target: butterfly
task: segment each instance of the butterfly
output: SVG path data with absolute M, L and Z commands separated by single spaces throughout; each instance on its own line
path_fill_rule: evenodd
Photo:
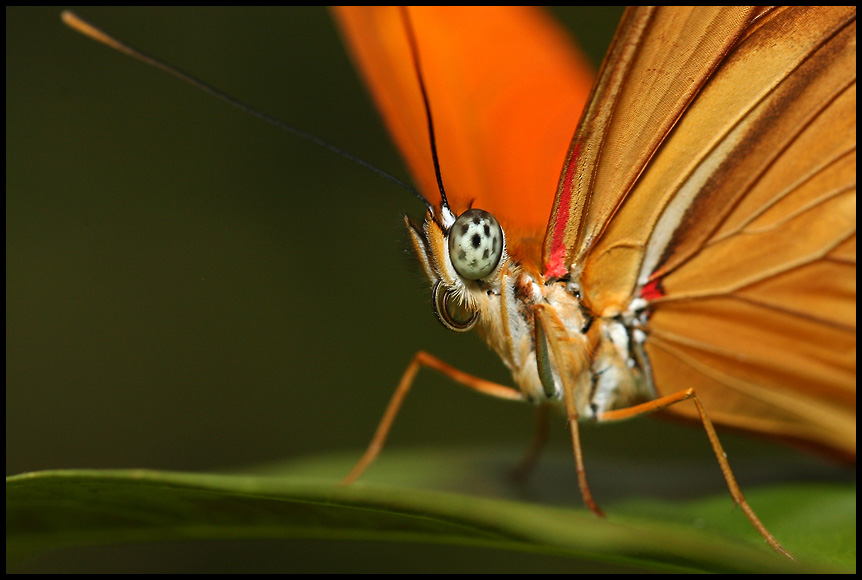
M 553 24 L 535 9 L 342 9 L 336 13 L 360 68 L 364 71 L 429 207 L 424 223 L 406 222 L 415 250 L 431 283 L 433 311 L 450 331 L 476 330 L 511 368 L 516 388 L 483 381 L 422 352 L 410 364 L 368 451 L 348 479 L 355 479 L 377 454 L 418 368 L 431 367 L 474 389 L 504 398 L 560 406 L 568 416 L 582 496 L 593 512 L 601 513 L 591 497 L 579 439 L 578 420 L 614 421 L 656 410 L 697 422 L 705 427 L 734 498 L 773 549 L 784 551 L 744 502 L 711 423 L 815 447 L 855 460 L 855 8 L 788 8 L 776 9 L 632 9 L 626 13 L 573 139 L 570 134 L 583 105 L 585 73 Z M 78 29 L 113 46 L 99 31 Z
M 712 424 L 779 439 L 855 460 L 855 225 L 855 38 L 855 7 L 711 8 L 633 8 L 626 11 L 585 107 L 578 96 L 588 74 L 546 15 L 530 8 L 413 8 L 340 8 L 334 12 L 351 52 L 429 206 L 423 224 L 406 220 L 415 251 L 431 284 L 433 311 L 450 331 L 476 331 L 510 368 L 515 387 L 494 384 L 459 370 L 427 353 L 419 353 L 407 370 L 369 448 L 347 481 L 357 478 L 379 452 L 399 406 L 420 366 L 436 369 L 468 387 L 497 397 L 562 407 L 568 418 L 582 495 L 587 506 L 599 515 L 587 481 L 577 421 L 611 422 L 655 411 L 696 422 L 706 429 L 735 501 L 772 548 L 786 554 L 747 504 L 731 472 Z

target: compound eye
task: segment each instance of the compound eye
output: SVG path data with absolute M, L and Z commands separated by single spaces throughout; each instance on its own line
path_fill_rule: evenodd
M 462 277 L 471 280 L 478 280 L 486 277 L 496 269 L 502 256 L 504 238 L 502 228 L 494 217 L 488 212 L 478 209 L 471 209 L 460 215 L 450 229 L 448 242 L 450 258 L 455 269 Z

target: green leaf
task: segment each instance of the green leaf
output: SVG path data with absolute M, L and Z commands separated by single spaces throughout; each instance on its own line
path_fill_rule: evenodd
M 624 500 L 602 504 L 609 517 L 605 521 L 578 507 L 562 507 L 520 500 L 530 489 L 512 485 L 504 475 L 512 455 L 485 451 L 457 452 L 422 449 L 387 453 L 360 482 L 344 488 L 337 485 L 339 477 L 348 471 L 355 456 L 332 456 L 226 474 L 206 474 L 129 470 L 76 470 L 32 472 L 7 478 L 7 565 L 46 550 L 64 547 L 194 539 L 347 539 L 489 547 L 504 550 L 572 558 L 573 571 L 587 561 L 644 570 L 736 572 L 855 571 L 855 484 L 789 484 L 746 490 L 748 499 L 776 537 L 800 560 L 793 564 L 769 550 L 725 493 L 691 501 Z M 578 491 L 569 489 L 572 506 Z M 566 460 L 554 456 L 550 464 Z

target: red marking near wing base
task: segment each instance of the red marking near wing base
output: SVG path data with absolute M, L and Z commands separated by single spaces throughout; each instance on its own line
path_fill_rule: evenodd
M 664 296 L 664 292 L 661 286 L 661 278 L 650 281 L 641 288 L 640 296 L 648 302 L 656 300 Z
M 564 277 L 568 272 L 565 262 L 567 254 L 567 249 L 563 241 L 572 203 L 573 188 L 572 184 L 576 170 L 582 144 L 576 142 L 573 146 L 567 167 L 556 213 L 553 217 L 554 221 L 554 226 L 551 238 L 549 255 L 545 265 L 545 272 L 544 277 L 547 279 Z

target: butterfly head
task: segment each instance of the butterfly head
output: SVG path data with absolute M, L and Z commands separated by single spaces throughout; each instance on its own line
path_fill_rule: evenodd
M 462 332 L 470 330 L 480 320 L 482 310 L 486 307 L 487 297 L 499 293 L 501 273 L 509 262 L 503 229 L 493 215 L 481 209 L 469 209 L 457 217 L 445 203 L 437 212 L 428 212 L 424 223 L 421 227 L 407 219 L 407 223 L 415 250 L 433 287 L 433 306 L 435 314 L 444 326 L 453 331 Z

